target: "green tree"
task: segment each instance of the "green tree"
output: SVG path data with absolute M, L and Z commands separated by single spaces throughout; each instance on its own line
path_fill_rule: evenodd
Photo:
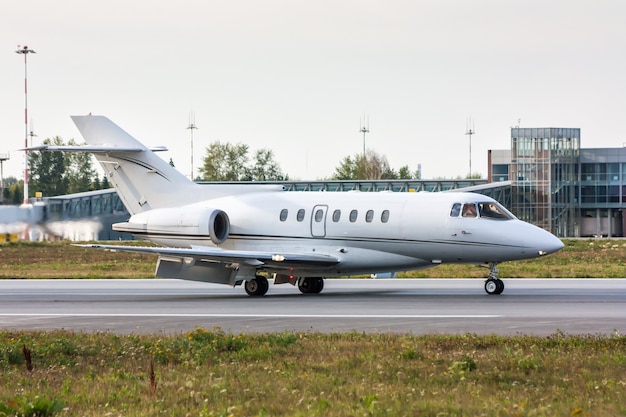
M 4 179 L 3 202 L 5 204 L 15 205 L 23 203 L 23 180 L 18 180 L 14 177 L 9 177 Z
M 405 180 L 409 180 L 415 178 L 411 172 L 408 165 L 405 165 L 399 168 L 401 169 L 398 172 L 398 179 Z
M 287 176 L 282 172 L 279 165 L 275 160 L 273 151 L 267 148 L 263 148 L 255 152 L 254 159 L 254 165 L 251 166 L 249 170 L 250 176 L 250 180 L 255 181 L 279 181 L 286 180 Z
M 217 141 L 210 144 L 206 151 L 206 155 L 203 160 L 203 165 L 199 170 L 199 178 L 206 181 L 257 181 L 284 180 L 288 178 L 287 175 L 283 173 L 275 159 L 273 152 L 269 149 L 265 148 L 255 151 L 252 162 L 248 156 L 249 146 L 241 143 L 236 144 L 224 143 Z
M 67 194 L 68 188 L 68 180 L 65 173 L 66 165 L 66 158 L 63 152 L 34 151 L 29 154 L 29 169 L 30 173 L 29 184 L 29 197 L 34 196 L 36 192 L 42 192 L 44 196 L 54 196 Z M 58 136 L 52 139 L 46 139 L 43 143 L 47 145 L 62 146 L 64 141 Z
M 335 172 L 331 178 L 337 180 L 376 180 L 386 178 L 397 178 L 397 174 L 390 167 L 386 157 L 371 150 L 367 150 L 365 156 L 362 154 L 357 154 L 353 157 L 348 156 L 343 159 L 338 167 L 336 167 Z
M 24 184 L 23 180 L 22 180 L 10 186 L 10 204 L 18 205 L 23 203 L 24 199 Z
M 74 193 L 83 192 L 95 189 L 93 186 L 96 173 L 92 166 L 92 157 L 90 153 L 84 152 L 72 152 L 65 154 L 65 174 L 68 185 L 67 193 Z M 67 144 L 71 146 L 77 146 L 78 144 L 72 139 Z
M 332 175 L 331 179 L 336 180 L 351 180 L 358 179 L 358 159 L 363 157 L 357 155 L 354 160 L 351 156 L 346 156 L 335 169 L 335 173 Z
M 105 173 L 101 182 L 101 186 L 100 189 L 107 189 L 112 188 L 111 184 L 109 182 L 108 177 Z
M 204 181 L 239 181 L 246 177 L 247 173 L 245 169 L 248 161 L 248 146 L 240 143 L 234 145 L 229 143 L 222 143 L 218 141 L 210 144 L 206 151 L 203 165 L 199 170 L 199 174 Z
M 98 188 L 94 183 L 96 173 L 92 166 L 91 154 L 84 152 L 62 152 L 36 151 L 30 153 L 29 159 L 30 181 L 29 193 L 41 192 L 45 196 L 52 196 L 89 191 Z M 59 146 L 65 145 L 64 141 L 59 136 L 46 139 L 43 143 L 48 145 Z M 67 145 L 74 146 L 78 145 L 72 138 Z

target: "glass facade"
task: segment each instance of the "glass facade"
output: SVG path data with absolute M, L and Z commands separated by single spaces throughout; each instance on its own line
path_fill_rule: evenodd
M 512 211 L 521 219 L 550 231 L 560 237 L 568 237 L 577 236 L 578 232 L 576 207 L 577 195 L 578 170 L 580 154 L 580 129 L 574 128 L 511 128 L 511 158 L 510 175 L 513 191 Z

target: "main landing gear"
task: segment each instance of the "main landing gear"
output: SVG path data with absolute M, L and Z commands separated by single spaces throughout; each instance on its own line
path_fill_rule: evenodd
M 244 282 L 244 286 L 245 290 L 248 295 L 257 297 L 264 296 L 267 292 L 269 288 L 268 279 L 261 275 L 256 275 L 255 278 Z M 305 278 L 301 278 L 297 285 L 302 294 L 319 294 L 324 288 L 324 277 L 307 277 Z
M 499 271 L 497 268 L 497 264 L 493 262 L 490 262 L 488 267 L 490 270 L 489 276 L 485 283 L 484 287 L 487 294 L 492 295 L 497 295 L 501 294 L 504 290 L 504 284 L 502 280 L 498 276 Z
M 324 279 L 321 277 L 305 277 L 307 278 L 302 278 L 298 284 L 298 287 L 302 294 L 319 294 L 323 290 L 324 286 Z
M 267 279 L 261 275 L 257 275 L 253 280 L 245 281 L 244 286 L 246 293 L 251 296 L 262 296 L 266 294 L 269 288 L 269 284 Z

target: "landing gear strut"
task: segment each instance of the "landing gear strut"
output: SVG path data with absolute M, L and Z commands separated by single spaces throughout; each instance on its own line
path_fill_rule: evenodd
M 244 286 L 246 293 L 251 296 L 262 296 L 266 294 L 269 288 L 269 284 L 267 279 L 264 276 L 258 275 L 253 279 L 248 281 L 245 281 Z
M 304 294 L 319 294 L 324 287 L 324 281 L 323 277 L 309 277 L 301 279 L 298 285 L 299 290 Z
M 502 280 L 498 276 L 499 271 L 497 268 L 497 264 L 493 262 L 490 262 L 488 267 L 490 270 L 489 276 L 485 283 L 484 287 L 487 294 L 492 295 L 497 295 L 501 294 L 504 290 L 504 284 Z

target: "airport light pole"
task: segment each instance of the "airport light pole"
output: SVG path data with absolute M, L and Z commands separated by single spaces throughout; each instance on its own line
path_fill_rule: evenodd
M 472 175 L 472 164 L 471 147 L 471 143 L 472 135 L 476 133 L 473 127 L 473 125 L 474 124 L 470 122 L 472 126 L 467 128 L 465 135 L 468 135 L 469 137 L 469 179 Z
M 366 133 L 369 133 L 369 118 L 364 116 L 364 118 L 359 131 L 361 133 L 363 133 L 363 157 L 365 160 L 366 154 L 366 148 L 365 141 Z
M 195 125 L 195 114 L 191 113 L 190 112 L 189 119 L 189 124 L 187 128 L 186 129 L 190 130 L 191 150 L 191 181 L 194 181 L 194 165 L 193 144 L 193 131 L 199 128 Z
M 28 111 L 27 88 L 27 55 L 30 53 L 37 53 L 33 50 L 28 48 L 28 46 L 22 46 L 18 45 L 19 49 L 14 52 L 24 55 L 24 72 L 25 76 L 24 81 L 24 93 L 25 111 L 24 115 L 25 131 L 25 139 L 24 162 L 24 196 L 23 203 L 28 205 L 28 149 L 28 138 L 29 134 L 28 127 Z

